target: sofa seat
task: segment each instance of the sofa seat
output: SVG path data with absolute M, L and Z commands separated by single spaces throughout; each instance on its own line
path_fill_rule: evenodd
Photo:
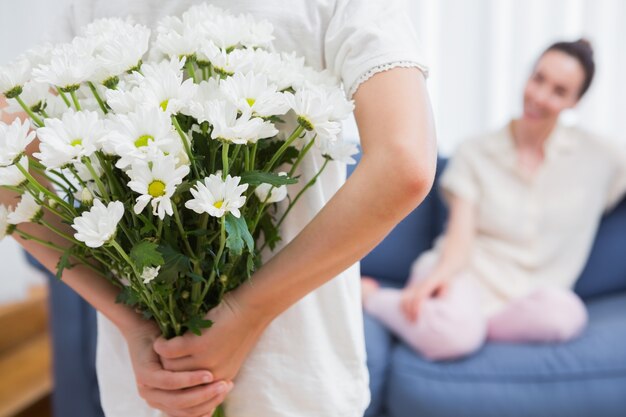
M 386 406 L 389 417 L 451 417 L 455 416 L 472 417 L 588 417 L 592 416 L 611 417 L 622 417 L 626 415 L 626 327 L 626 292 L 590 300 L 587 304 L 590 319 L 588 327 L 581 337 L 569 343 L 557 345 L 487 343 L 477 354 L 462 360 L 434 363 L 424 359 L 402 343 L 391 345 L 384 339 L 368 340 L 368 344 L 383 342 L 384 349 L 390 356 L 386 393 Z M 368 335 L 374 335 L 375 330 L 370 329 Z

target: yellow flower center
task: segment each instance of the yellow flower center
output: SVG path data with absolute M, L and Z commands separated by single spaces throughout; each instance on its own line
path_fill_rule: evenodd
M 251 107 L 255 104 L 256 100 L 253 98 L 247 98 L 246 100 L 250 107 Z
M 154 180 L 149 184 L 148 189 L 148 193 L 153 197 L 160 197 L 166 194 L 165 193 L 166 184 L 159 180 Z
M 169 99 L 166 99 L 160 103 L 160 108 L 164 111 L 166 111 L 169 103 Z
M 137 148 L 144 147 L 148 145 L 148 141 L 150 140 L 154 140 L 154 137 L 150 135 L 143 135 L 139 137 L 134 143 Z
M 74 147 L 81 145 L 82 145 L 82 139 L 78 138 L 79 139 L 75 139 L 69 144 Z
M 222 200 L 218 201 L 213 204 L 215 208 L 220 209 L 222 206 L 224 202 L 225 201 Z

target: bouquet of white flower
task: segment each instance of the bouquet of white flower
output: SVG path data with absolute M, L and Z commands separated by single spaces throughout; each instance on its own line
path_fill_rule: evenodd
M 34 49 L 0 70 L 0 89 L 13 107 L 27 112 L 31 121 L 0 124 L 0 185 L 23 195 L 14 210 L 0 205 L 0 238 L 12 233 L 62 251 L 57 276 L 79 262 L 88 266 L 121 287 L 119 299 L 155 321 L 167 338 L 210 326 L 205 314 L 219 303 L 225 293 L 244 283 L 261 264 L 261 250 L 274 247 L 280 239 L 279 227 L 292 208 L 330 162 L 350 163 L 357 147 L 339 140 L 340 122 L 354 110 L 334 76 L 306 66 L 302 57 L 271 51 L 272 25 L 206 5 L 197 5 L 178 17 L 167 17 L 159 22 L 151 42 L 150 29 L 123 19 L 102 19 L 89 24 L 71 43 Z M 68 245 L 61 247 L 28 234 L 18 226 L 24 222 L 37 222 L 62 236 Z M 318 151 L 327 159 L 313 178 L 299 178 L 298 169 L 305 156 Z M 69 235 L 45 220 L 44 209 L 59 217 L 76 231 Z M 39 151 L 31 157 L 24 151 L 37 135 L 40 141 Z M 289 195 L 287 186 L 303 181 L 296 195 Z

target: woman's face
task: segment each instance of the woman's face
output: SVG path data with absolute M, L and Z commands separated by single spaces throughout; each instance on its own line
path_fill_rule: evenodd
M 526 85 L 524 92 L 524 107 L 523 118 L 529 121 L 555 121 L 563 110 L 573 107 L 578 103 L 579 93 L 583 84 L 585 76 L 584 69 L 577 59 L 561 51 L 548 51 L 540 57 Z

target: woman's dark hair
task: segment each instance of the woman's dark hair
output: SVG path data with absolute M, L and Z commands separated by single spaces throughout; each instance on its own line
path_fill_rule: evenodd
M 592 82 L 595 71 L 594 53 L 591 43 L 587 40 L 583 38 L 573 42 L 557 42 L 550 46 L 545 50 L 544 54 L 551 51 L 559 51 L 567 54 L 578 60 L 584 71 L 585 77 L 578 96 L 580 98 L 587 92 Z

